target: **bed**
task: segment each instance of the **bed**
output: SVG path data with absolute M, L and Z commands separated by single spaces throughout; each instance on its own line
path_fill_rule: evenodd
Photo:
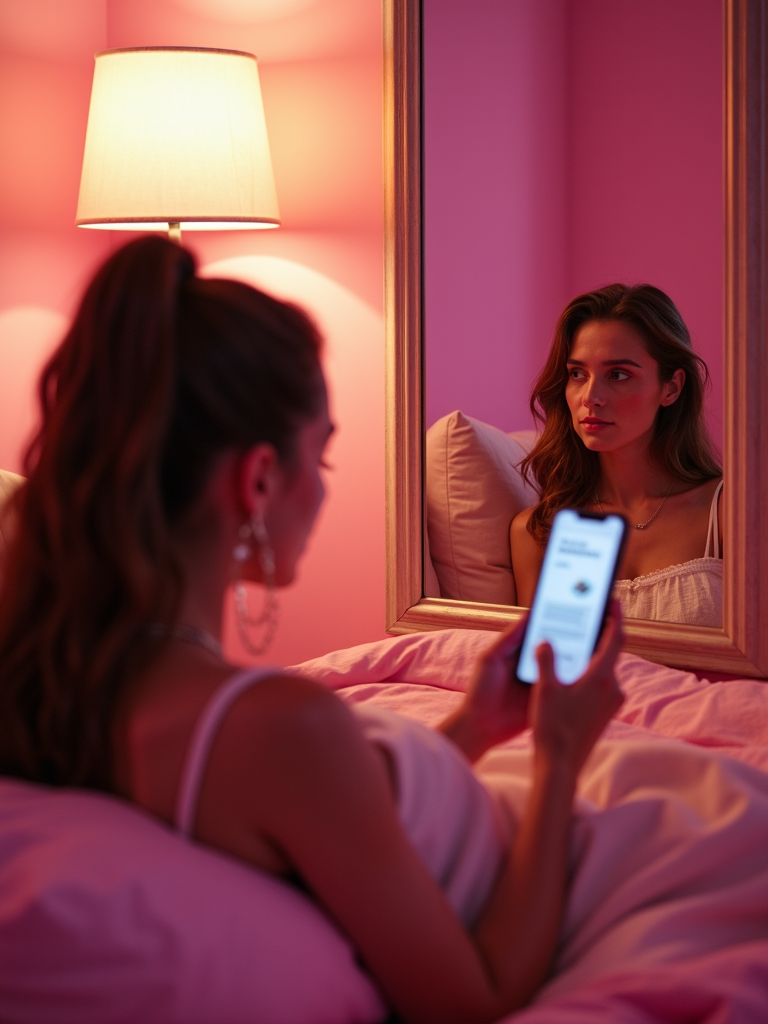
M 553 974 L 529 1007 L 508 1019 L 523 1024 L 578 1024 L 603 1020 L 630 1024 L 745 1024 L 768 1021 L 768 686 L 755 680 L 711 682 L 622 654 L 618 669 L 626 703 L 594 751 L 581 780 L 572 837 L 570 894 Z M 1 780 L 0 785 L 0 1019 L 6 1022 L 253 1022 L 370 1022 L 387 1018 L 382 998 L 331 921 L 304 894 L 214 852 L 186 842 L 137 810 L 109 797 Z M 432 725 L 457 706 L 477 656 L 494 637 L 481 631 L 449 630 L 400 637 L 329 654 L 292 670 L 324 682 L 349 704 L 378 704 Z M 507 810 L 513 827 L 528 785 L 530 744 L 526 734 L 486 755 L 476 769 Z

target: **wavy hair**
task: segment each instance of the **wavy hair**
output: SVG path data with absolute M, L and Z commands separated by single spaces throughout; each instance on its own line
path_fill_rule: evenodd
M 669 381 L 678 368 L 685 372 L 685 382 L 679 397 L 672 405 L 658 408 L 650 451 L 660 466 L 677 479 L 696 484 L 723 474 L 703 418 L 703 402 L 709 376 L 705 361 L 692 350 L 689 331 L 673 301 L 661 290 L 648 284 L 635 285 L 614 284 L 576 297 L 567 305 L 558 322 L 547 361 L 532 389 L 530 407 L 535 420 L 543 426 L 535 446 L 520 465 L 525 478 L 537 487 L 540 497 L 529 518 L 527 530 L 542 547 L 546 543 L 554 514 L 563 507 L 583 507 L 593 503 L 600 479 L 599 455 L 585 447 L 575 430 L 565 395 L 568 378 L 567 362 L 578 330 L 590 321 L 617 321 L 631 325 L 640 334 L 648 353 L 658 364 L 661 383 Z
M 323 390 L 317 329 L 299 308 L 279 301 L 241 282 L 198 278 L 191 253 L 159 237 L 145 237 L 124 246 L 103 265 L 87 289 L 70 331 L 43 371 L 38 390 L 43 422 L 23 461 L 27 480 L 13 501 L 14 540 L 9 550 L 0 602 L 0 773 L 50 784 L 112 789 L 111 736 L 117 702 L 127 679 L 156 652 L 159 642 L 146 639 L 148 622 L 174 622 L 184 583 L 174 551 L 173 531 L 200 494 L 218 456 L 226 450 L 244 450 L 260 442 L 271 442 L 284 462 L 291 463 L 297 429 L 320 412 Z

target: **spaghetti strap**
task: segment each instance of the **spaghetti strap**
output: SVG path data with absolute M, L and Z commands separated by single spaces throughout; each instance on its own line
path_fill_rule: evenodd
M 718 509 L 718 501 L 725 481 L 721 480 L 716 489 L 711 503 L 707 538 L 704 555 L 705 558 L 712 557 L 716 559 L 720 558 L 719 524 Z
M 228 678 L 215 692 L 204 708 L 195 726 L 183 765 L 176 804 L 175 817 L 176 828 L 185 838 L 192 835 L 200 788 L 213 741 L 224 717 L 236 699 L 246 690 L 265 677 L 274 675 L 278 670 L 273 667 L 261 667 L 241 670 Z

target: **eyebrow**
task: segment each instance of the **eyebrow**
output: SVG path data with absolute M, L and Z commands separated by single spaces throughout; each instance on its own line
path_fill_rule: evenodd
M 599 365 L 607 367 L 627 365 L 633 366 L 639 368 L 643 368 L 637 363 L 630 359 L 617 359 L 604 361 Z M 575 359 L 568 359 L 565 364 L 569 365 L 582 366 L 586 365 L 583 361 Z

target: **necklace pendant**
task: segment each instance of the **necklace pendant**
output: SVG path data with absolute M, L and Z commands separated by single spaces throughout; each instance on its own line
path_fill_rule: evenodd
M 644 524 L 633 524 L 635 529 L 640 530 L 646 529 L 655 519 L 661 510 L 671 492 L 674 482 L 674 480 L 659 505 L 649 519 Z M 604 514 L 603 508 L 598 495 L 595 491 L 595 497 L 596 503 L 601 514 Z

